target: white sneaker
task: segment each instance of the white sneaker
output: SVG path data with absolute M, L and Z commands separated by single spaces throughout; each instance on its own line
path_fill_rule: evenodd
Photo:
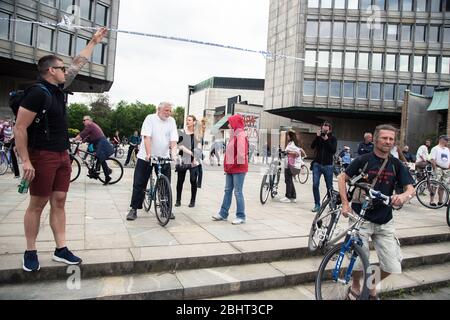
M 215 221 L 224 221 L 228 220 L 224 218 L 219 214 L 215 214 L 217 215 L 212 216 L 212 220 Z
M 237 218 L 233 220 L 232 223 L 234 225 L 242 224 L 245 223 L 245 220 L 241 218 Z
M 286 197 L 284 197 L 280 199 L 279 202 L 286 203 L 291 203 L 291 200 Z

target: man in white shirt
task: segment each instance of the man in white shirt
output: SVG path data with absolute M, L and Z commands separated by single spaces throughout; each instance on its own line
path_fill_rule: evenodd
M 431 140 L 427 139 L 425 142 L 425 144 L 420 146 L 417 151 L 416 158 L 416 168 L 423 169 L 426 167 L 428 161 L 430 156 L 429 153 L 429 149 L 431 145 Z
M 162 102 L 158 107 L 157 113 L 147 116 L 143 123 L 141 131 L 142 140 L 139 149 L 138 158 L 135 169 L 133 183 L 133 192 L 130 206 L 131 208 L 127 216 L 127 220 L 134 221 L 137 217 L 137 209 L 142 209 L 143 200 L 145 195 L 144 192 L 148 182 L 151 172 L 156 165 L 150 165 L 150 161 L 152 157 L 157 157 L 168 158 L 171 150 L 171 158 L 175 159 L 177 150 L 178 134 L 175 120 L 171 116 L 173 104 L 166 102 Z M 171 168 L 170 164 L 164 164 L 161 169 L 161 173 L 165 175 L 170 181 L 171 177 Z M 172 213 L 171 219 L 175 219 Z
M 448 147 L 448 142 L 449 138 L 445 135 L 439 136 L 439 144 L 432 149 L 430 154 L 431 162 L 436 173 L 437 180 L 441 182 L 447 186 L 450 186 L 450 151 Z M 439 190 L 438 193 L 439 199 L 438 206 L 442 205 L 443 190 Z M 430 201 L 430 205 L 434 206 L 434 197 L 431 197 Z

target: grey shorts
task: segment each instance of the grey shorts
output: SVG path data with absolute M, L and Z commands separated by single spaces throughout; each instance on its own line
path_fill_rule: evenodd
M 385 224 L 381 225 L 366 221 L 360 229 L 360 234 L 363 241 L 363 250 L 368 258 L 370 257 L 369 245 L 368 244 L 369 237 L 371 238 L 379 260 L 380 267 L 384 272 L 398 274 L 402 271 L 401 263 L 403 259 L 398 239 L 395 236 L 394 219 Z M 362 266 L 359 258 L 357 263 L 355 266 L 355 270 L 362 270 Z M 353 221 L 350 221 L 351 224 Z

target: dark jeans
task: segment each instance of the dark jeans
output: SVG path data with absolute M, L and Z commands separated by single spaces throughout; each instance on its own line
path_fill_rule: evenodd
M 321 175 L 323 174 L 326 182 L 327 190 L 333 189 L 333 165 L 321 165 L 317 163 L 313 163 L 313 192 L 314 196 L 315 206 L 320 206 L 321 202 L 320 194 L 319 189 Z
M 20 174 L 17 158 L 15 152 L 14 153 L 15 141 L 8 143 L 5 143 L 5 147 L 9 148 L 11 157 L 11 161 L 13 166 L 14 175 L 19 178 Z
M 178 173 L 177 178 L 177 191 L 176 200 L 177 202 L 181 201 L 183 186 L 185 179 L 187 171 L 191 172 L 190 173 L 191 195 L 191 203 L 195 203 L 197 191 L 197 187 L 199 171 L 199 166 L 197 166 L 192 168 L 184 170 L 178 170 L 177 173 Z
M 290 169 L 288 168 L 286 168 L 284 173 L 286 186 L 286 198 L 291 199 L 296 199 L 296 192 L 295 187 L 293 181 L 293 176 Z
M 142 209 L 143 201 L 145 196 L 144 192 L 147 186 L 151 173 L 153 169 L 157 172 L 157 165 L 151 165 L 147 162 L 138 158 L 134 172 L 132 197 L 130 207 L 133 209 Z M 171 177 L 171 169 L 170 164 L 166 164 L 161 166 L 161 173 L 167 177 L 170 183 Z
M 125 166 L 128 165 L 129 161 L 130 161 L 133 150 L 135 153 L 137 149 L 136 146 L 131 146 L 130 144 L 128 151 L 127 157 L 125 162 Z

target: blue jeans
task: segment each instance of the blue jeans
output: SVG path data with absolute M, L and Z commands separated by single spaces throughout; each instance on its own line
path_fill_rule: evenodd
M 231 207 L 233 188 L 236 199 L 237 205 L 236 217 L 240 218 L 245 220 L 245 207 L 244 198 L 242 190 L 243 190 L 243 185 L 246 173 L 241 173 L 237 174 L 226 174 L 226 179 L 225 192 L 221 208 L 219 213 L 225 220 L 229 214 L 230 205 Z
M 333 165 L 321 165 L 317 163 L 314 163 L 313 168 L 313 190 L 315 206 L 320 206 L 321 202 L 320 194 L 319 189 L 321 175 L 323 174 L 326 182 L 327 190 L 333 189 Z

